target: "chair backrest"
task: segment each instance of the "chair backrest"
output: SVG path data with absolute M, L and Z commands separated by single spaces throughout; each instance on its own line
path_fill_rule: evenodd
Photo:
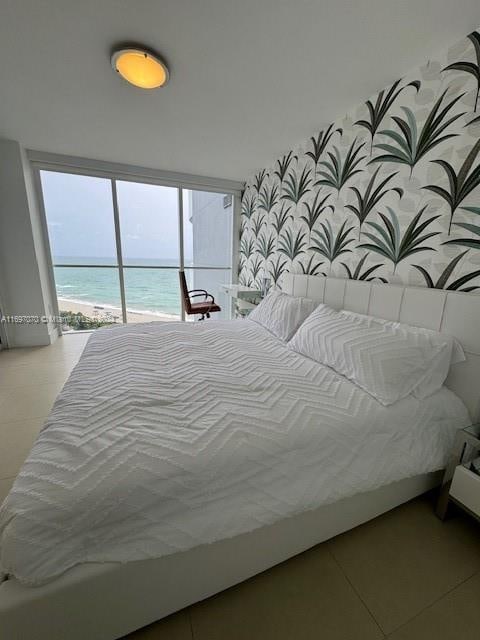
M 179 270 L 179 274 L 181 293 L 185 311 L 187 314 L 191 314 L 192 310 L 191 308 L 191 304 L 187 286 L 185 274 L 183 270 Z

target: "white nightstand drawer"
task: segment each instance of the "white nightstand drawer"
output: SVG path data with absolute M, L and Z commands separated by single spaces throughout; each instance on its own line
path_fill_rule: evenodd
M 450 489 L 450 496 L 460 502 L 476 515 L 480 516 L 480 477 L 461 465 L 456 467 L 452 482 Z

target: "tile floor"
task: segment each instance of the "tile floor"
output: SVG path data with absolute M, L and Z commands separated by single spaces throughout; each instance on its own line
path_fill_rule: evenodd
M 433 496 L 423 496 L 339 537 L 318 546 L 250 580 L 128 636 L 128 640 L 373 640 L 385 638 L 392 640 L 480 640 L 478 609 L 480 590 L 480 525 L 460 512 L 443 524 L 432 514 Z M 66 336 L 49 347 L 0 352 L 0 502 L 8 491 L 58 393 L 84 348 L 88 334 Z

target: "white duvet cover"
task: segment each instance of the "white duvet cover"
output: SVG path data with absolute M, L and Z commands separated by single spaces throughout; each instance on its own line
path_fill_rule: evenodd
M 360 389 L 326 367 L 296 353 L 257 324 L 245 319 L 231 322 L 207 321 L 200 323 L 150 323 L 102 329 L 92 335 L 81 358 L 57 400 L 0 513 L 0 569 L 27 584 L 41 584 L 80 562 L 127 561 L 157 557 L 246 532 L 307 510 L 414 475 L 436 470 L 445 464 L 454 431 L 468 423 L 468 415 L 461 401 L 446 388 L 422 401 L 410 396 L 386 408 Z

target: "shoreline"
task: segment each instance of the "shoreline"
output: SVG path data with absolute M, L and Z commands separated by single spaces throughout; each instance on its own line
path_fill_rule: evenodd
M 75 313 L 79 312 L 92 319 L 99 319 L 107 315 L 111 315 L 119 319 L 116 321 L 122 323 L 122 308 L 111 305 L 105 304 L 100 305 L 89 302 L 82 302 L 66 298 L 58 297 L 58 305 L 60 311 L 69 311 Z M 127 319 L 129 323 L 140 322 L 163 321 L 180 321 L 180 315 L 178 315 L 156 312 L 149 312 L 131 309 L 127 308 Z

